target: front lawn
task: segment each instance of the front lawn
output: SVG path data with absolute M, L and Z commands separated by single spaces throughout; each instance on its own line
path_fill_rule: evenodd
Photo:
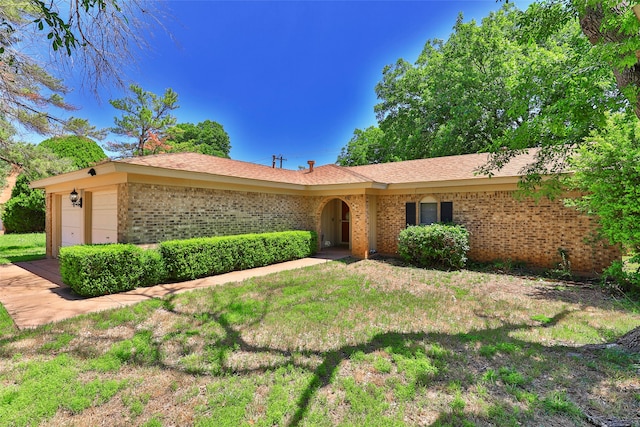
M 0 265 L 14 262 L 27 261 L 44 258 L 46 254 L 46 240 L 45 233 L 31 233 L 29 234 L 0 234 Z
M 283 426 L 288 425 L 328 426 L 337 425 L 517 426 L 522 425 L 588 426 L 587 417 L 624 419 L 639 424 L 640 382 L 637 373 L 640 357 L 601 345 L 640 325 L 640 313 L 618 303 L 595 288 L 545 280 L 466 271 L 444 272 L 395 265 L 396 261 L 368 260 L 348 263 L 336 262 L 149 301 L 122 309 L 89 315 L 32 330 L 12 333 L 0 340 L 0 420 L 9 425 L 95 425 L 107 422 L 111 425 Z

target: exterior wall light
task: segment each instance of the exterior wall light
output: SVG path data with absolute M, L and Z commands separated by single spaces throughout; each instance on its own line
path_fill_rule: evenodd
M 82 208 L 82 200 L 81 196 L 79 199 L 76 189 L 74 188 L 69 197 L 72 204 L 72 206 Z

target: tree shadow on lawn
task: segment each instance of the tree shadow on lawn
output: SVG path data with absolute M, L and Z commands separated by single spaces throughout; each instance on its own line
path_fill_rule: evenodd
M 342 363 L 349 360 L 357 353 L 368 355 L 381 351 L 391 352 L 391 355 L 402 355 L 410 357 L 424 351 L 426 343 L 438 345 L 447 350 L 442 371 L 436 375 L 426 372 L 417 375 L 413 380 L 417 388 L 434 387 L 438 390 L 445 390 L 450 383 L 457 382 L 463 387 L 470 388 L 481 383 L 483 369 L 488 369 L 475 363 L 454 371 L 446 368 L 447 361 L 458 362 L 463 352 L 474 351 L 464 347 L 466 342 L 479 346 L 507 342 L 518 348 L 529 349 L 534 353 L 543 351 L 553 353 L 553 358 L 565 358 L 568 365 L 583 364 L 575 356 L 580 349 L 563 346 L 546 346 L 510 337 L 511 332 L 535 328 L 529 324 L 506 324 L 500 327 L 454 334 L 415 332 L 404 333 L 390 331 L 377 334 L 366 342 L 355 345 L 346 345 L 325 351 L 313 350 L 292 350 L 267 346 L 258 346 L 251 344 L 244 339 L 240 330 L 236 329 L 228 319 L 229 313 L 224 311 L 207 312 L 208 318 L 220 325 L 224 331 L 224 336 L 208 345 L 219 348 L 230 348 L 257 355 L 283 356 L 285 360 L 278 363 L 268 363 L 247 369 L 238 369 L 224 365 L 225 360 L 220 360 L 222 369 L 220 375 L 245 375 L 273 370 L 282 367 L 293 366 L 309 371 L 312 376 L 307 385 L 297 398 L 295 412 L 288 421 L 287 426 L 297 426 L 304 422 L 314 398 L 320 390 L 332 384 Z M 510 418 L 514 421 L 522 410 L 512 397 L 503 398 L 498 404 L 500 408 L 487 416 L 472 413 L 466 414 L 460 410 L 442 411 L 431 425 L 462 425 L 469 416 L 474 420 L 491 424 L 496 416 Z M 553 372 L 554 380 L 548 379 L 546 386 L 548 392 L 565 392 L 566 387 L 562 385 L 575 381 L 574 374 L 570 371 L 563 376 Z M 570 314 L 570 310 L 563 310 L 552 318 L 545 326 L 553 326 Z M 294 359 L 294 355 L 318 359 L 322 362 L 315 367 Z M 265 318 L 266 310 L 251 324 L 258 324 Z M 173 314 L 191 316 L 172 309 Z
M 517 425 L 531 420 L 523 413 L 522 404 L 513 394 L 525 393 L 534 388 L 537 393 L 564 393 L 586 413 L 592 395 L 596 393 L 607 375 L 587 365 L 601 354 L 601 350 L 589 350 L 561 345 L 544 345 L 513 337 L 513 333 L 537 329 L 543 326 L 530 323 L 512 324 L 501 321 L 501 326 L 456 333 L 383 331 L 372 336 L 365 342 L 325 349 L 298 350 L 286 347 L 254 345 L 243 336 L 242 329 L 261 324 L 272 309 L 269 303 L 270 297 L 269 291 L 264 297 L 265 303 L 257 314 L 241 323 L 234 319 L 235 314 L 242 315 L 243 307 L 234 300 L 216 311 L 199 310 L 194 313 L 177 309 L 175 302 L 177 294 L 166 295 L 162 300 L 161 308 L 174 315 L 184 318 L 184 324 L 189 324 L 196 318 L 215 323 L 223 331 L 219 336 L 204 343 L 207 348 L 228 349 L 252 354 L 259 363 L 248 368 L 237 368 L 227 363 L 229 353 L 219 351 L 218 371 L 212 375 L 246 375 L 263 373 L 282 367 L 297 367 L 310 374 L 310 378 L 302 390 L 295 396 L 295 410 L 288 419 L 287 426 L 298 426 L 306 421 L 314 399 L 322 389 L 334 384 L 341 366 L 358 353 L 374 356 L 378 352 L 384 352 L 392 357 L 396 355 L 414 357 L 430 346 L 437 345 L 445 350 L 438 373 L 421 372 L 411 379 L 418 390 L 429 389 L 439 394 L 453 394 L 446 388 L 453 382 L 465 390 L 481 386 L 490 389 L 491 401 L 496 409 L 485 414 L 459 408 L 442 409 L 428 425 L 462 425 L 468 420 L 490 425 L 502 416 L 500 425 Z M 494 367 L 496 372 L 501 367 L 511 367 L 520 370 L 541 370 L 542 374 L 523 385 L 509 385 L 498 379 L 497 383 L 485 383 L 482 376 Z M 495 346 L 501 343 L 507 343 L 521 350 L 517 357 L 499 352 L 489 357 L 478 355 L 480 348 Z M 159 357 L 146 361 L 132 359 L 128 363 L 143 365 L 155 365 L 164 369 L 189 373 L 187 368 L 164 363 Z M 623 390 L 613 383 L 608 383 L 611 394 L 633 402 L 633 390 Z M 563 309 L 547 321 L 543 327 L 554 326 L 575 310 Z M 575 389 L 570 386 L 586 373 L 598 379 Z M 563 289 L 540 293 L 541 298 L 563 299 Z M 560 372 L 545 372 L 548 367 L 544 359 L 554 359 L 551 366 L 564 366 L 567 370 Z M 157 356 L 163 353 L 164 340 L 152 340 Z M 85 351 L 88 346 L 70 351 L 81 357 L 95 357 Z M 5 346 L 13 340 L 0 340 L 0 349 L 7 358 L 11 353 Z M 559 419 L 568 425 L 574 423 L 569 416 L 555 415 L 551 423 Z M 610 403 L 590 410 L 594 416 L 602 418 L 598 410 L 612 407 Z M 483 312 L 475 314 L 486 319 L 487 325 L 497 320 Z M 109 339 L 98 334 L 90 338 L 98 340 Z M 427 425 L 422 421 L 412 420 L 408 423 Z M 640 415 L 635 415 L 634 422 L 640 421 Z

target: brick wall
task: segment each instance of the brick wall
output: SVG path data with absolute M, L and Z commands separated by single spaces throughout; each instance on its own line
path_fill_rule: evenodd
M 314 230 L 315 226 L 309 198 L 301 196 L 271 194 L 145 184 L 130 183 L 123 185 L 127 188 L 119 188 L 119 241 L 139 244 L 160 242 L 167 240 L 209 236 L 293 230 Z
M 506 260 L 523 261 L 532 266 L 548 268 L 556 267 L 560 260 L 558 249 L 562 248 L 568 252 L 572 270 L 579 272 L 599 272 L 613 260 L 621 257 L 617 248 L 601 244 L 590 244 L 585 242 L 589 237 L 594 225 L 591 219 L 570 208 L 564 207 L 561 200 L 551 201 L 544 199 L 537 203 L 532 200 L 517 201 L 508 190 L 495 192 L 475 192 L 440 194 L 431 195 L 440 201 L 452 201 L 454 222 L 464 225 L 470 232 L 470 259 L 481 261 Z M 396 253 L 398 233 L 405 227 L 405 202 L 418 202 L 427 195 L 406 194 L 408 195 L 379 196 L 377 213 L 378 229 L 377 243 L 380 253 Z

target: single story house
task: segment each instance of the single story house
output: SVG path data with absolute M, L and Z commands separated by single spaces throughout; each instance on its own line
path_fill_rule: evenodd
M 475 173 L 487 161 L 487 154 L 475 154 L 342 168 L 333 164 L 315 167 L 313 160 L 305 170 L 286 170 L 240 161 L 192 153 L 172 153 L 110 161 L 88 168 L 32 182 L 32 187 L 46 190 L 46 210 L 47 256 L 56 257 L 61 246 L 111 242 L 150 244 L 172 239 L 289 230 L 316 230 L 320 248 L 339 245 L 348 247 L 354 257 L 367 258 L 371 253 L 396 254 L 399 232 L 409 224 L 427 224 L 438 221 L 462 224 L 470 231 L 470 259 L 479 261 L 512 260 L 547 268 L 556 267 L 560 261 L 559 248 L 567 253 L 573 270 L 588 273 L 598 272 L 620 257 L 619 248 L 586 241 L 594 227 L 593 220 L 564 205 L 561 200 L 517 200 L 513 197 L 523 167 L 532 161 L 533 154 L 520 155 L 491 177 Z

